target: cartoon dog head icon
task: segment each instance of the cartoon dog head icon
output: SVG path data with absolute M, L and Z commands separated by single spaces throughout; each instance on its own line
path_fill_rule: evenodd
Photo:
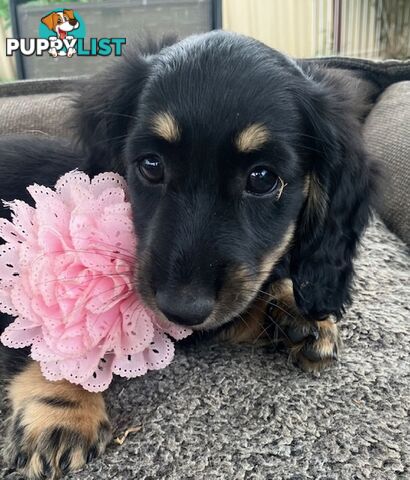
M 41 22 L 47 26 L 52 31 L 56 32 L 58 38 L 62 40 L 66 38 L 68 32 L 70 32 L 75 29 L 79 28 L 79 23 L 74 14 L 73 10 L 66 9 L 56 12 L 52 12 L 41 19 Z

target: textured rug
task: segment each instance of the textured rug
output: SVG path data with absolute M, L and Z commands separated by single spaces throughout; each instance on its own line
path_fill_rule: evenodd
M 354 303 L 341 325 L 345 345 L 339 365 L 318 375 L 306 374 L 289 364 L 284 354 L 244 347 L 229 347 L 210 344 L 179 349 L 172 365 L 163 371 L 151 373 L 139 380 L 116 383 L 107 396 L 117 436 L 130 427 L 143 427 L 137 432 L 131 433 L 122 445 L 112 444 L 105 455 L 80 472 L 67 477 L 72 480 L 111 479 L 167 480 L 306 479 L 324 480 L 355 479 L 410 479 L 410 344 L 409 340 L 410 260 L 405 246 L 378 221 L 367 230 L 357 268 L 358 273 Z M 18 479 L 15 474 L 5 476 L 5 466 L 0 463 L 1 478 Z M 7 414 L 4 399 L 0 401 L 1 419 Z

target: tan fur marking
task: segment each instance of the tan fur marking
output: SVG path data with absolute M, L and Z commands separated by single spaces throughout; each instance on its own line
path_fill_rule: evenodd
M 310 183 L 310 175 L 307 175 L 305 178 L 303 190 L 304 197 L 307 198 L 309 193 Z
M 31 362 L 27 368 L 13 379 L 8 388 L 9 396 L 14 411 L 25 406 L 25 413 L 22 421 L 24 426 L 30 423 L 30 436 L 37 436 L 41 430 L 54 427 L 57 422 L 59 426 L 70 428 L 76 431 L 80 431 L 82 435 L 90 439 L 95 433 L 101 420 L 108 420 L 105 413 L 105 405 L 101 394 L 93 393 L 86 391 L 80 387 L 65 381 L 49 382 L 42 375 L 39 365 L 35 362 Z M 44 396 L 75 402 L 76 407 L 65 409 L 33 401 Z
M 324 219 L 327 211 L 328 203 L 328 198 L 326 193 L 321 185 L 319 180 L 316 175 L 312 174 L 306 178 L 309 178 L 309 182 L 307 202 L 307 213 L 309 217 L 313 218 L 318 216 L 320 220 Z
M 265 302 L 259 300 L 256 301 L 252 310 L 246 317 L 237 321 L 229 328 L 223 331 L 218 335 L 218 339 L 222 341 L 228 341 L 234 344 L 247 343 L 258 344 L 258 346 L 266 344 L 266 339 L 264 336 L 264 325 L 263 318 L 261 318 L 261 313 L 266 306 Z
M 256 150 L 260 148 L 268 141 L 269 137 L 269 132 L 267 128 L 263 125 L 259 123 L 255 123 L 248 126 L 236 137 L 235 142 L 236 146 L 240 152 L 244 153 L 248 153 L 252 151 Z
M 306 371 L 318 371 L 332 364 L 342 344 L 339 334 L 338 327 L 331 319 L 322 320 L 316 322 L 304 319 L 300 314 L 296 305 L 293 292 L 293 285 L 291 279 L 284 279 L 270 285 L 268 290 L 270 296 L 266 295 L 255 301 L 245 315 L 243 324 L 234 324 L 225 334 L 226 339 L 235 342 L 244 338 L 246 329 L 244 325 L 248 324 L 247 337 L 245 341 L 254 340 L 256 335 L 258 345 L 282 341 L 289 349 L 291 358 L 296 361 Z M 268 300 L 275 307 L 271 314 L 273 319 L 268 319 L 266 309 Z M 316 326 L 318 339 L 312 338 L 312 330 Z M 308 358 L 313 353 L 317 360 Z
M 58 398 L 71 401 L 78 404 L 78 407 L 72 408 L 66 410 L 48 405 L 40 404 L 37 402 L 26 406 L 29 411 L 28 417 L 34 423 L 38 423 L 40 428 L 44 428 L 44 422 L 52 421 L 54 417 L 50 417 L 50 410 L 57 410 L 59 413 L 58 417 L 59 423 L 71 423 L 73 410 L 76 412 L 76 418 L 79 422 L 76 427 L 87 431 L 93 422 L 93 415 L 97 416 L 101 419 L 101 410 L 105 411 L 104 401 L 101 394 L 93 393 L 86 391 L 80 387 L 65 381 L 51 382 L 47 381 L 41 373 L 39 365 L 35 362 L 31 362 L 27 368 L 13 379 L 8 388 L 9 398 L 14 409 L 16 409 L 37 397 L 39 398 L 43 397 Z M 84 407 L 86 409 L 83 414 Z
M 152 128 L 153 132 L 159 136 L 167 141 L 172 143 L 177 142 L 180 138 L 180 130 L 178 125 L 174 117 L 170 113 L 166 112 L 162 112 L 155 115 L 152 121 Z
M 317 326 L 318 326 L 320 338 L 318 340 L 315 344 L 315 349 L 320 355 L 324 357 L 331 356 L 333 352 L 336 340 L 338 336 L 338 328 L 336 324 L 330 320 L 325 320 L 318 322 Z
M 102 395 L 88 392 L 77 386 L 65 381 L 49 382 L 42 376 L 39 365 L 31 361 L 23 371 L 14 377 L 9 385 L 8 394 L 12 407 L 12 414 L 9 420 L 5 452 L 6 457 L 12 462 L 22 452 L 28 455 L 27 463 L 18 470 L 24 476 L 31 479 L 44 477 L 46 468 L 50 478 L 59 478 L 61 473 L 60 468 L 60 461 L 65 454 L 65 471 L 76 470 L 84 465 L 91 450 L 96 456 L 102 453 L 111 437 L 110 427 Z M 15 429 L 21 430 L 21 435 L 15 436 Z M 67 451 L 72 453 L 67 456 Z
M 231 274 L 231 280 L 229 289 L 236 288 L 239 293 L 245 287 L 250 298 L 245 299 L 249 302 L 253 297 L 257 295 L 259 289 L 267 279 L 275 265 L 283 255 L 288 248 L 291 242 L 295 228 L 295 224 L 291 224 L 288 228 L 279 246 L 262 260 L 259 270 L 259 274 L 256 278 L 244 267 L 239 268 Z M 254 343 L 257 341 L 258 344 L 266 343 L 266 338 L 264 335 L 265 323 L 266 297 L 255 301 L 252 308 L 242 319 L 235 323 L 228 329 L 221 332 L 218 338 L 233 343 Z
M 282 303 L 286 305 L 290 308 L 295 308 L 295 303 L 293 289 L 293 285 L 292 280 L 288 278 L 274 283 L 270 286 L 270 290 L 275 299 L 278 299 Z
M 263 277 L 262 283 L 267 279 L 276 263 L 277 263 L 284 254 L 289 247 L 291 243 L 294 234 L 295 228 L 295 224 L 291 224 L 288 228 L 279 246 L 275 248 L 272 252 L 268 253 L 263 260 L 260 267 L 261 277 Z
M 77 449 L 72 454 L 71 464 L 73 472 L 74 471 L 78 470 L 83 466 L 85 461 L 84 454 L 81 450 Z
M 250 291 L 254 291 L 255 294 L 260 287 L 270 275 L 275 265 L 285 253 L 289 246 L 293 237 L 295 226 L 293 223 L 288 228 L 281 242 L 273 251 L 269 253 L 263 258 L 259 268 L 259 273 L 256 277 L 244 267 L 238 268 L 236 272 L 232 273 L 233 280 L 232 283 L 233 287 L 239 284 L 246 285 Z
M 32 477 L 30 478 L 42 478 L 42 474 L 43 466 L 39 453 L 34 453 L 30 461 L 30 473 Z

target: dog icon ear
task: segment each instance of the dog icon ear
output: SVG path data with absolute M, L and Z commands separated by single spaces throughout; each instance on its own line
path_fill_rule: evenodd
M 69 20 L 74 20 L 75 18 L 74 11 L 70 9 L 64 9 L 63 12 L 63 14 L 67 16 Z
M 47 26 L 50 30 L 55 31 L 56 26 L 57 24 L 58 14 L 55 12 L 51 12 L 51 13 L 41 18 L 41 22 Z

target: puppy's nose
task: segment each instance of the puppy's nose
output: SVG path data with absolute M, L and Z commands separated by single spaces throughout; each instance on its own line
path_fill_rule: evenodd
M 77 22 L 77 20 L 75 19 L 71 19 L 70 18 L 69 23 L 71 26 L 76 26 Z
M 156 302 L 158 307 L 162 312 L 171 322 L 182 325 L 191 326 L 198 325 L 204 322 L 212 312 L 215 305 L 215 300 L 210 296 L 199 291 L 187 291 L 186 289 L 176 290 L 171 290 L 166 289 L 162 290 L 158 290 L 156 294 Z

